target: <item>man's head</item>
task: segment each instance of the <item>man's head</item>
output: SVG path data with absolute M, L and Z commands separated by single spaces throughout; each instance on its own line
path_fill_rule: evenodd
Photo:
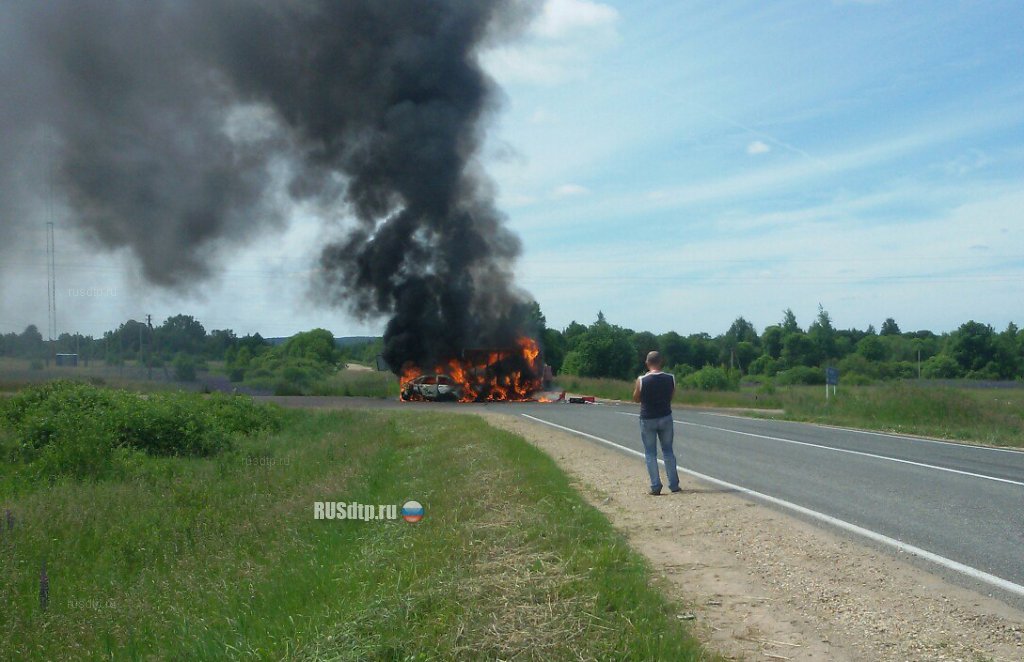
M 647 354 L 646 361 L 646 365 L 649 370 L 659 370 L 662 366 L 662 357 L 658 351 L 651 351 Z

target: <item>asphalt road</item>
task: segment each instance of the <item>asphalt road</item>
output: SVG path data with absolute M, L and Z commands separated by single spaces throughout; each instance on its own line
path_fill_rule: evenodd
M 1002 450 L 786 422 L 761 420 L 688 410 L 676 411 L 675 452 L 683 469 L 748 491 L 745 495 L 907 558 L 954 581 L 998 597 L 1018 607 L 1024 607 L 1024 452 Z M 610 442 L 623 449 L 642 451 L 635 405 L 522 404 L 501 406 L 508 412 L 526 415 L 585 435 L 594 443 Z M 631 456 L 623 461 L 637 462 L 637 490 L 646 488 L 646 474 L 639 459 Z

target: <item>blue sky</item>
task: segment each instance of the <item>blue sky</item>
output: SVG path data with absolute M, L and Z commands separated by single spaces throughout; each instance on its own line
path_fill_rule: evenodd
M 792 307 L 805 325 L 822 303 L 840 326 L 864 327 L 892 315 L 906 328 L 949 329 L 972 317 L 1003 327 L 1021 311 L 1024 264 L 1024 40 L 1020 39 L 1024 8 L 1018 3 L 834 2 L 777 2 L 595 3 L 565 0 L 548 4 L 548 10 L 564 9 L 562 30 L 536 31 L 529 41 L 489 60 L 509 99 L 496 134 L 515 153 L 489 166 L 501 186 L 501 204 L 528 247 L 521 266 L 522 283 L 537 295 L 553 324 L 592 320 L 598 307 L 613 321 L 639 329 L 720 332 L 741 313 L 761 328 L 780 319 L 783 308 Z M 552 32 L 569 45 L 551 49 Z
M 505 96 L 480 160 L 497 185 L 499 205 L 526 248 L 517 269 L 520 284 L 539 301 L 552 327 L 593 320 L 601 309 L 610 321 L 639 330 L 720 333 L 740 314 L 760 328 L 778 321 L 789 306 L 806 326 L 822 303 L 838 326 L 863 328 L 892 316 L 906 329 L 946 331 L 971 318 L 1001 327 L 1024 318 L 1024 191 L 1024 5 L 1018 2 L 759 2 L 596 2 L 589 0 L 548 0 L 523 38 L 487 51 L 484 63 Z M 113 320 L 153 313 L 155 320 L 180 311 L 192 312 L 209 326 L 279 335 L 323 325 L 339 335 L 380 332 L 384 324 L 360 324 L 336 310 L 318 309 L 304 294 L 321 229 L 299 209 L 290 231 L 227 255 L 228 269 L 197 295 L 184 298 L 145 286 L 126 255 L 100 256 L 69 245 L 61 293 L 63 314 L 94 333 L 109 327 Z M 37 301 L 23 289 L 0 285 L 5 300 Z M 45 329 L 45 297 L 38 324 Z

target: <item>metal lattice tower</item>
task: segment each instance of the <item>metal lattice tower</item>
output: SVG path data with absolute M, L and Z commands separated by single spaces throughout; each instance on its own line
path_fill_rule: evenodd
M 56 287 L 54 237 L 54 225 L 52 221 L 46 223 L 47 229 L 47 257 L 48 279 L 48 338 L 51 342 L 57 339 Z

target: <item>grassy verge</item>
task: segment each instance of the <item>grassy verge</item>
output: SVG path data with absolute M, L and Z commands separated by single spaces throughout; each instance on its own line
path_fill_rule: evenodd
M 776 393 L 768 393 L 756 388 L 745 388 L 739 391 L 705 391 L 679 388 L 674 399 L 680 404 L 721 407 L 767 408 L 783 408 L 784 399 Z M 557 388 L 607 399 L 631 401 L 634 381 L 566 376 L 556 379 Z
M 785 394 L 785 418 L 795 420 L 927 436 L 1000 446 L 1024 447 L 1024 409 L 1016 392 L 991 391 L 979 392 L 970 390 L 941 387 L 922 388 L 898 382 L 879 386 L 842 388 L 835 397 L 826 402 L 822 393 L 812 393 L 805 389 L 794 390 Z
M 92 482 L 67 480 L 0 494 L 0 508 L 11 510 L 15 525 L 0 540 L 0 659 L 209 659 L 213 658 L 383 660 L 468 659 L 701 659 L 704 655 L 651 584 L 648 569 L 598 511 L 586 505 L 547 456 L 512 434 L 495 430 L 476 417 L 400 412 L 349 411 L 328 413 L 287 412 L 284 430 L 240 438 L 230 449 L 213 457 L 147 457 L 125 478 Z M 412 497 L 425 505 L 427 517 L 420 523 L 313 520 L 313 501 L 400 504 Z M 44 557 L 49 577 L 49 608 L 41 611 L 39 577 Z
M 389 372 L 380 372 L 368 370 L 350 369 L 342 369 L 313 386 L 312 395 L 343 396 L 358 396 L 391 399 L 399 398 L 399 386 L 397 377 Z
M 936 437 L 967 442 L 1024 448 L 1024 389 L 989 389 L 919 386 L 906 382 L 892 382 L 868 386 L 840 386 L 837 396 L 826 402 L 822 386 L 777 387 L 769 391 L 759 388 L 746 387 L 736 392 L 678 390 L 675 400 L 678 404 L 698 406 L 773 409 L 783 409 L 783 419 Z M 563 388 L 611 399 L 631 400 L 632 381 L 567 377 L 559 381 Z

